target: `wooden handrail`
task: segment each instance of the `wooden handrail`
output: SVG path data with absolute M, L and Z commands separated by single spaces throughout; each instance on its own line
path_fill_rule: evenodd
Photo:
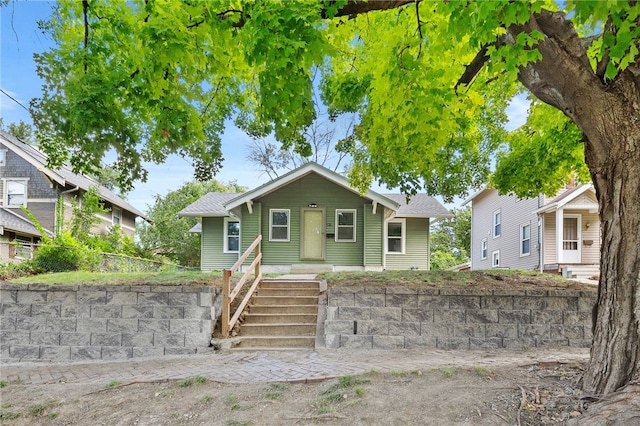
M 262 277 L 260 269 L 262 256 L 260 244 L 263 236 L 259 234 L 254 241 L 232 267 L 223 271 L 223 295 L 221 319 L 221 332 L 223 337 L 228 337 L 230 333 L 255 290 Z M 231 316 L 231 304 L 235 298 L 240 292 L 248 278 L 249 274 L 253 269 L 254 273 L 254 280 L 246 295 L 240 303 L 235 313 Z M 248 258 L 252 251 L 255 253 L 254 259 L 245 272 L 234 288 L 231 292 L 230 283 L 231 276 L 240 268 L 244 261 Z

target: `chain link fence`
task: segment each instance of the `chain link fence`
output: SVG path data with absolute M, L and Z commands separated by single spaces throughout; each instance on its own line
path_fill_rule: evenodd
M 16 240 L 12 242 L 0 242 L 0 264 L 12 263 L 17 264 L 30 261 L 38 268 L 49 271 L 83 270 L 101 272 L 151 272 L 188 269 L 176 264 L 124 255 L 94 251 L 82 246 L 51 246 Z M 38 250 L 46 250 L 46 255 L 38 256 Z

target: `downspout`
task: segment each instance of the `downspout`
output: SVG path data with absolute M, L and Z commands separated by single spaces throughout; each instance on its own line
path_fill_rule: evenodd
M 55 234 L 59 235 L 62 230 L 62 225 L 64 221 L 64 195 L 74 192 L 79 190 L 79 186 L 76 185 L 76 187 L 68 190 L 62 191 L 58 194 L 58 204 L 55 210 L 56 214 L 55 221 Z

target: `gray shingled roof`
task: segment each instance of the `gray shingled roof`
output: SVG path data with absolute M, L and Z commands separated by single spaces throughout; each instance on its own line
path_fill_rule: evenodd
M 178 216 L 212 217 L 228 216 L 225 204 L 231 200 L 242 194 L 240 193 L 228 193 L 210 192 L 205 195 L 179 212 L 178 211 Z
M 57 180 L 56 177 L 61 178 L 65 181 L 84 190 L 88 189 L 92 186 L 97 186 L 100 197 L 114 205 L 123 209 L 131 212 L 140 217 L 148 220 L 145 214 L 134 207 L 122 198 L 107 188 L 101 185 L 96 181 L 84 175 L 74 173 L 70 167 L 63 165 L 60 169 L 52 170 L 47 167 L 47 156 L 36 148 L 3 131 L 0 131 L 0 137 L 12 145 L 21 150 L 39 164 L 42 172 Z
M 397 212 L 397 217 L 450 217 L 453 215 L 443 205 L 434 198 L 426 194 L 416 194 L 410 197 L 408 205 L 406 195 L 400 194 L 381 194 L 401 205 Z
M 34 236 L 40 236 L 40 232 L 38 230 L 31 221 L 20 216 L 14 213 L 9 210 L 4 208 L 0 208 L 0 223 L 4 227 L 5 231 L 7 230 L 23 234 Z M 46 232 L 52 237 L 52 232 L 48 231 Z

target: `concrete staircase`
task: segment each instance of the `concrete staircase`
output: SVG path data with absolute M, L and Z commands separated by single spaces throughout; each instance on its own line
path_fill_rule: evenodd
M 252 350 L 273 349 L 314 348 L 315 344 L 318 319 L 318 308 L 320 292 L 320 282 L 316 281 L 288 280 L 263 280 L 259 285 L 244 314 L 239 330 L 237 342 L 234 346 L 235 349 L 248 349 Z
M 562 270 L 566 278 L 569 278 L 581 280 L 597 280 L 600 273 L 599 269 L 599 265 L 568 265 Z

